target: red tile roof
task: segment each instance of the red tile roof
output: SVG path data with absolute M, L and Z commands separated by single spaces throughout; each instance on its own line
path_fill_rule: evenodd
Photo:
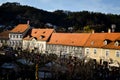
M 118 41 L 118 39 L 120 35 L 120 33 L 93 33 L 95 34 L 91 34 L 88 40 L 85 45 L 85 47 L 89 47 L 100 48 L 117 48 L 114 44 L 117 39 Z M 109 40 L 110 41 L 106 46 L 104 43 L 105 40 Z
M 87 47 L 101 47 L 105 44 L 102 43 L 104 42 L 106 33 L 94 33 L 93 35 L 92 33 L 84 46 Z
M 4 38 L 8 39 L 9 37 L 9 32 L 11 31 L 5 31 L 0 33 L 0 38 Z
M 111 43 L 102 47 L 102 48 L 107 49 L 120 49 L 120 45 L 116 46 L 118 45 L 115 45 L 115 42 L 111 42 Z
M 113 49 L 120 49 L 120 33 L 110 33 L 106 35 L 106 39 L 107 38 L 110 40 L 112 41 L 108 44 L 102 47 L 102 48 Z M 116 40 L 117 41 L 119 42 L 119 45 L 115 45 Z
M 120 33 L 106 33 L 106 34 L 105 38 L 110 40 L 113 41 L 117 40 L 120 36 Z
M 56 44 L 65 45 L 78 46 L 84 46 L 84 45 L 89 37 L 90 34 L 86 33 L 53 33 L 51 37 L 49 42 L 47 43 L 50 44 Z
M 27 24 L 20 24 L 15 27 L 15 28 L 10 31 L 10 32 L 17 33 L 22 33 L 26 31 L 29 27 L 29 25 Z
M 48 39 L 50 36 L 54 31 L 54 29 L 32 29 L 30 34 L 26 35 L 28 36 L 23 39 L 26 40 L 32 40 L 30 39 L 34 38 L 38 40 L 43 40 L 44 41 L 48 40 Z

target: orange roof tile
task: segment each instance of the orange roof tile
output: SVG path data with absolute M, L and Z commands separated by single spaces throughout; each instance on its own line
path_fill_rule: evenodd
M 104 42 L 106 33 L 93 33 L 95 34 L 91 34 L 88 40 L 85 45 L 85 47 L 101 47 L 105 44 L 102 43 Z
M 9 32 L 11 31 L 5 31 L 0 33 L 0 38 L 7 38 L 8 40 L 9 36 Z
M 24 38 L 24 40 L 31 40 L 32 38 L 36 38 L 38 40 L 44 40 L 44 41 L 48 40 L 48 39 L 50 36 L 54 31 L 54 29 L 32 29 L 30 35 L 28 33 L 27 37 Z
M 19 33 L 22 33 L 26 31 L 29 27 L 29 25 L 27 24 L 20 24 L 18 25 L 13 29 L 9 32 Z
M 120 49 L 120 45 L 116 46 L 118 45 L 115 45 L 115 42 L 111 42 L 111 43 L 102 47 L 102 48 L 109 49 Z
M 120 33 L 106 33 L 106 34 L 105 38 L 110 40 L 113 41 L 114 41 L 119 38 L 120 34 Z
M 93 35 L 92 33 L 85 45 L 87 47 L 95 47 L 100 48 L 104 46 L 105 46 L 104 41 L 106 40 L 110 40 L 111 42 L 110 43 L 117 40 L 115 39 L 119 39 L 118 38 L 120 34 L 120 33 L 94 33 Z M 111 45 L 108 47 L 109 48 Z M 107 43 L 107 45 L 108 45 L 108 44 Z
M 49 42 L 47 43 L 50 44 L 56 44 L 65 45 L 78 46 L 84 46 L 84 45 L 88 38 L 90 34 L 88 33 L 53 33 L 51 37 Z
M 115 41 L 118 41 L 116 40 L 120 41 L 120 33 L 108 33 L 110 34 L 106 34 L 106 38 L 107 38 L 112 41 L 108 44 L 102 47 L 102 48 L 113 49 L 120 49 L 120 45 L 116 46 L 118 45 L 115 45 Z

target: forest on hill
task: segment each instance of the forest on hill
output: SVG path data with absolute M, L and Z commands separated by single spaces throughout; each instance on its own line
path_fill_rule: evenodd
M 15 25 L 22 23 L 27 23 L 28 19 L 30 21 L 30 25 L 33 27 L 38 28 L 50 28 L 54 27 L 57 31 L 68 32 L 72 31 L 73 32 L 81 32 L 85 30 L 89 32 L 90 31 L 93 29 L 97 32 L 105 31 L 105 32 L 109 29 L 107 28 L 112 28 L 111 26 L 112 24 L 115 28 L 115 31 L 118 32 L 120 32 L 120 15 L 116 14 L 107 14 L 96 12 L 92 12 L 84 11 L 74 12 L 61 10 L 57 10 L 53 12 L 49 12 L 44 10 L 35 8 L 30 6 L 24 5 L 19 4 L 21 3 L 13 2 L 14 3 L 6 2 L 8 3 L 3 3 L 0 7 L 0 31 L 12 29 Z

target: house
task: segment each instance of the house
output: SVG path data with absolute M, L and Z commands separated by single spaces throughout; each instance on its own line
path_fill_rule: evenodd
M 79 58 L 83 56 L 84 56 L 84 45 L 89 37 L 90 35 L 90 33 L 53 33 L 49 41 L 48 43 L 47 41 L 47 49 L 48 53 L 54 53 L 58 55 L 59 56 L 63 56 L 61 55 L 66 56 L 72 56 L 79 57 Z
M 103 52 L 103 56 L 105 56 L 105 59 L 109 60 L 107 61 L 112 60 L 113 62 L 117 61 L 120 62 L 120 33 L 110 33 L 106 34 L 106 41 L 105 39 L 106 43 L 105 41 L 106 45 L 102 47 L 103 51 L 101 52 Z
M 89 38 L 86 42 L 84 46 L 85 48 L 85 56 L 95 59 L 98 61 L 105 56 L 103 56 L 102 48 L 105 44 L 104 43 L 106 33 L 92 33 L 89 37 Z
M 19 24 L 9 32 L 9 42 L 10 42 L 9 46 L 12 47 L 13 47 L 13 49 L 21 48 L 22 47 L 22 43 L 23 39 L 27 32 L 30 28 L 30 25 L 28 24 Z
M 4 31 L 0 33 L 0 47 L 5 46 L 7 46 L 9 43 L 9 31 Z
M 31 29 L 31 30 L 27 36 L 26 34 L 26 36 L 23 40 L 23 50 L 29 50 L 30 52 L 34 50 L 35 52 L 40 53 L 45 53 L 46 49 L 46 47 L 47 43 L 46 45 L 47 41 L 51 38 L 50 37 L 54 31 L 54 29 Z
M 86 56 L 91 58 L 94 59 L 96 59 L 99 63 L 102 59 L 102 61 L 110 61 L 112 58 L 112 60 L 116 60 L 120 62 L 120 60 L 119 53 L 120 55 L 119 50 L 120 50 L 119 41 L 120 33 L 93 33 L 93 35 L 92 33 L 84 46 L 85 48 L 85 54 Z

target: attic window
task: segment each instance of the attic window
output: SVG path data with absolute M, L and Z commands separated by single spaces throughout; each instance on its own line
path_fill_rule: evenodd
M 58 40 L 55 41 L 58 42 Z
M 41 35 L 40 38 L 41 39 L 42 39 L 46 36 Z
M 106 45 L 110 43 L 112 41 L 107 39 L 105 40 L 104 41 L 104 45 Z
M 43 34 L 46 33 L 44 30 Z
M 104 43 L 106 46 L 108 42 L 107 41 L 106 39 L 104 42 Z
M 35 34 L 37 33 L 36 31 Z
M 115 46 L 119 46 L 119 42 L 117 40 L 115 43 Z
M 94 43 L 94 41 L 92 41 L 91 44 L 92 46 Z

